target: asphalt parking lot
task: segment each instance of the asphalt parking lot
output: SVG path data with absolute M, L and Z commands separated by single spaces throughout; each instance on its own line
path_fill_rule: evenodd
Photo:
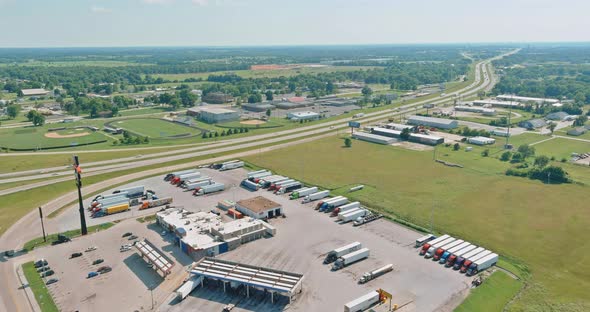
M 105 231 L 59 246 L 36 250 L 37 258 L 44 257 L 55 267 L 60 282 L 51 286 L 51 291 L 61 309 L 67 311 L 78 309 L 86 311 L 149 309 L 151 305 L 151 288 L 160 311 L 219 311 L 228 303 L 238 304 L 234 311 L 280 311 L 287 309 L 297 311 L 330 311 L 341 310 L 344 304 L 372 290 L 382 288 L 394 295 L 393 303 L 406 304 L 402 311 L 430 311 L 451 310 L 457 302 L 456 298 L 464 296 L 469 287 L 471 279 L 431 261 L 419 257 L 412 245 L 421 234 L 382 219 L 356 228 L 349 224 L 338 224 L 326 214 L 315 211 L 312 203 L 303 205 L 298 201 L 290 201 L 286 195 L 278 196 L 264 190 L 252 192 L 238 186 L 247 173 L 242 169 L 220 172 L 208 169 L 199 169 L 202 173 L 226 185 L 226 190 L 219 193 L 197 197 L 163 181 L 162 175 L 129 184 L 142 185 L 155 191 L 160 197 L 174 196 L 174 206 L 181 206 L 190 211 L 210 211 L 222 199 L 238 200 L 260 195 L 282 204 L 287 218 L 272 219 L 270 223 L 277 228 L 277 236 L 250 242 L 219 257 L 223 259 L 304 274 L 303 291 L 290 305 L 285 297 L 271 305 L 270 296 L 256 291 L 249 299 L 240 294 L 224 294 L 222 289 L 210 282 L 205 288 L 198 288 L 182 302 L 174 302 L 172 293 L 187 275 L 183 268 L 193 262 L 166 238 L 160 236 L 161 228 L 154 224 L 139 223 L 135 220 L 139 215 L 155 213 L 159 208 L 140 211 L 136 208 L 126 212 L 89 220 L 89 225 L 128 219 Z M 144 264 L 134 250 L 121 254 L 118 247 L 127 241 L 120 236 L 129 230 L 141 238 L 147 237 L 177 262 L 171 275 L 164 280 Z M 371 250 L 371 256 L 367 259 L 335 272 L 330 271 L 330 266 L 322 263 L 327 251 L 357 240 Z M 394 264 L 394 271 L 363 285 L 356 284 L 358 279 L 363 273 L 390 263 Z M 114 267 L 112 272 L 88 280 L 85 275 L 91 270 L 93 258 L 105 258 L 105 264 Z M 78 227 L 77 209 L 70 209 L 59 217 L 63 230 Z M 96 245 L 98 250 L 88 253 L 77 259 L 65 260 L 72 252 L 82 251 L 91 245 Z M 121 288 L 128 293 L 121 297 Z M 117 298 L 116 303 L 109 298 Z

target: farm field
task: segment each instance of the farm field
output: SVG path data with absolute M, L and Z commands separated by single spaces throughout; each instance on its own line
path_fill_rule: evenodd
M 501 271 L 495 271 L 490 277 L 485 280 L 484 284 L 473 290 L 469 297 L 458 307 L 455 310 L 455 312 L 469 312 L 473 311 L 484 312 L 492 312 L 501 311 L 504 307 L 514 296 L 518 292 L 522 286 L 522 282 L 518 281 Z
M 362 70 L 370 69 L 375 67 L 369 66 L 326 66 L 324 67 L 305 67 L 289 69 L 283 69 L 245 70 L 226 71 L 216 72 L 191 73 L 183 74 L 157 74 L 151 75 L 155 78 L 161 78 L 174 81 L 175 80 L 182 81 L 191 78 L 206 80 L 210 75 L 218 75 L 230 73 L 245 78 L 273 78 L 282 76 L 287 77 L 303 74 L 315 74 L 331 72 L 340 72 Z
M 201 132 L 197 129 L 168 121 L 155 118 L 135 118 L 131 119 L 127 119 L 119 121 L 116 121 L 111 125 L 125 129 L 142 136 L 147 136 L 151 138 L 162 138 L 186 135 L 195 135 Z
M 510 166 L 493 157 L 483 157 L 477 152 L 454 151 L 446 147 L 437 148 L 437 158 L 464 165 L 465 168 L 451 168 L 432 161 L 432 152 L 421 152 L 353 140 L 352 148 L 344 148 L 342 139 L 331 138 L 245 158 L 251 163 L 306 182 L 333 190 L 337 194 L 344 194 L 372 208 L 429 228 L 432 211 L 433 228 L 436 232 L 453 234 L 526 264 L 532 275 L 529 285 L 508 309 L 514 311 L 535 311 L 550 308 L 556 311 L 586 311 L 590 306 L 588 295 L 589 285 L 586 268 L 590 263 L 584 243 L 587 230 L 590 225 L 590 217 L 585 206 L 578 204 L 587 198 L 589 186 L 572 184 L 548 185 L 529 179 L 505 176 L 504 171 Z M 350 186 L 365 184 L 365 190 L 348 194 Z M 579 259 L 575 266 L 571 266 L 571 258 Z M 561 256 L 555 257 L 556 249 L 561 250 Z

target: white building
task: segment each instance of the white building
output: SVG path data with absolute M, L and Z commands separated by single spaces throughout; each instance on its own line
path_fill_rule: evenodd
M 198 109 L 198 118 L 202 121 L 209 123 L 218 123 L 234 121 L 239 120 L 240 116 L 238 112 L 234 110 L 224 108 L 212 107 L 202 107 Z
M 472 102 L 474 106 L 475 105 L 477 106 L 498 107 L 508 108 L 510 107 L 515 108 L 522 107 L 521 103 L 514 101 L 505 101 L 493 100 L 487 99 L 489 100 L 476 100 Z
M 477 137 L 471 137 L 467 139 L 468 143 L 474 144 L 477 145 L 490 145 L 495 143 L 495 139 L 486 137 L 479 136 Z
M 36 88 L 38 89 L 22 89 L 21 91 L 23 96 L 46 96 L 51 92 L 41 88 Z
M 456 120 L 438 118 L 419 116 L 410 116 L 407 122 L 412 125 L 432 127 L 436 128 L 445 129 L 453 129 L 458 127 L 458 121 Z
M 320 118 L 320 114 L 313 112 L 309 111 L 306 111 L 302 112 L 295 112 L 289 113 L 287 114 L 287 118 L 294 121 L 305 120 L 316 120 Z
M 534 102 L 540 104 L 553 104 L 561 102 L 558 99 L 544 98 L 527 97 L 511 95 L 503 94 L 505 95 L 500 95 L 496 96 L 497 99 L 511 101 L 515 101 L 524 103 L 529 102 Z

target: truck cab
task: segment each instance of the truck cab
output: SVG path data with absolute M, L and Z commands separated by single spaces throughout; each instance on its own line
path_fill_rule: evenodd
M 433 256 L 435 252 L 436 251 L 434 247 L 429 247 L 424 256 L 426 257 L 424 258 L 429 258 L 433 257 Z
M 466 260 L 461 267 L 460 270 L 461 273 L 467 273 L 465 272 L 469 269 L 473 262 L 470 260 Z
M 446 250 L 440 258 L 439 262 L 440 264 L 444 264 L 447 260 L 450 255 L 451 254 L 447 251 Z
M 458 257 L 455 261 L 455 263 L 453 265 L 453 269 L 455 270 L 459 270 L 462 266 L 465 260 L 466 259 L 462 257 Z
M 429 249 L 430 249 L 431 245 L 427 243 L 423 245 L 422 248 L 419 253 L 420 256 L 424 256 Z
M 445 265 L 447 267 L 452 267 L 457 259 L 458 258 L 454 255 L 450 255 L 447 260 L 447 261 Z
M 444 251 L 442 248 L 438 248 L 434 254 L 433 257 L 432 255 L 434 261 L 438 261 L 442 255 L 443 255 Z

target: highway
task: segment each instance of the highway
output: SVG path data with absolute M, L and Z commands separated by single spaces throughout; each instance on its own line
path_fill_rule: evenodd
M 339 129 L 347 128 L 347 120 L 336 120 L 316 125 L 220 142 L 204 146 L 199 146 L 173 152 L 183 154 L 173 155 L 168 152 L 147 156 L 151 159 L 138 159 L 134 157 L 121 159 L 115 159 L 105 162 L 88 163 L 84 165 L 84 177 L 109 172 L 114 172 L 149 165 L 243 149 L 248 150 L 217 157 L 141 171 L 106 180 L 82 188 L 83 194 L 89 194 L 126 181 L 169 172 L 183 168 L 247 156 L 308 142 L 335 135 Z M 399 107 L 366 114 L 364 118 L 356 119 L 362 123 L 377 122 L 391 117 L 415 112 L 416 108 L 426 103 L 442 104 L 454 99 L 455 93 L 465 97 L 476 94 L 480 91 L 492 88 L 496 80 L 490 69 L 490 61 L 519 51 L 515 50 L 508 53 L 477 63 L 475 67 L 475 78 L 473 83 L 463 89 L 436 99 L 424 100 Z M 10 259 L 0 256 L 0 311 L 30 311 L 31 307 L 22 290 L 18 289 L 20 285 L 15 272 L 17 267 L 29 256 L 24 255 Z M 10 227 L 0 238 L 1 250 L 21 248 L 24 243 L 38 236 L 38 232 L 29 230 L 39 228 L 38 213 L 34 209 Z M 71 169 L 60 167 L 42 169 L 53 173 L 38 174 L 42 170 L 26 173 L 35 178 L 46 177 L 54 177 L 56 172 L 59 178 L 38 182 L 34 187 L 56 183 L 60 181 L 72 181 Z M 77 199 L 77 194 L 72 184 L 72 191 L 56 198 L 43 205 L 46 215 Z M 54 219 L 45 219 L 47 232 L 54 232 L 57 228 Z M 21 187 L 5 190 L 0 194 L 4 194 L 31 189 L 33 184 Z M 19 178 L 13 175 L 8 176 L 7 180 Z

